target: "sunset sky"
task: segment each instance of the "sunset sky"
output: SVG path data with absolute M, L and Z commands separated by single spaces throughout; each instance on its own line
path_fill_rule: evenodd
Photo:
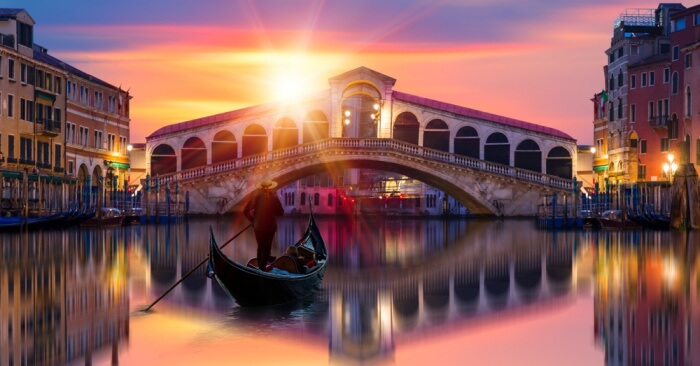
M 6 0 L 0 7 L 25 8 L 35 20 L 35 42 L 47 48 L 52 55 L 131 93 L 131 142 L 145 142 L 145 137 L 165 125 L 277 100 L 288 94 L 327 90 L 329 78 L 362 65 L 397 79 L 395 90 L 560 129 L 577 139 L 579 144 L 592 144 L 592 98 L 604 85 L 605 49 L 610 46 L 613 22 L 626 8 L 657 8 L 658 2 L 643 1 L 449 0 L 337 0 L 333 1 L 277 0 L 146 0 L 97 1 L 77 0 L 46 1 Z

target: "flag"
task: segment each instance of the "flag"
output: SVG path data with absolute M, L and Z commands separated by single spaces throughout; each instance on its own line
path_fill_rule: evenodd
M 600 108 L 601 108 L 604 113 L 605 111 L 605 106 L 608 100 L 608 98 L 606 90 L 602 90 L 600 94 Z

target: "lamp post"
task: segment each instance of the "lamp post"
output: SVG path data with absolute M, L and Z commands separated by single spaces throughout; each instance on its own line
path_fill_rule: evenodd
M 668 162 L 663 163 L 663 169 L 664 173 L 671 184 L 673 184 L 673 178 L 678 167 L 677 163 L 674 160 L 674 155 L 671 153 L 669 153 L 667 159 L 668 157 Z
M 350 121 L 351 112 L 348 108 L 343 111 L 343 132 L 342 137 L 349 137 L 348 134 L 348 130 L 351 120 Z

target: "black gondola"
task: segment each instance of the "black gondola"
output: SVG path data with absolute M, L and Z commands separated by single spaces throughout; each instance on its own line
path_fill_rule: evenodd
M 271 265 L 272 271 L 262 271 L 257 268 L 257 262 L 254 258 L 245 265 L 236 262 L 225 256 L 217 245 L 213 233 L 210 227 L 210 253 L 208 265 L 208 275 L 216 280 L 223 289 L 241 306 L 245 307 L 264 306 L 281 304 L 311 296 L 319 289 L 324 275 L 327 261 L 327 253 L 325 243 L 317 227 L 313 214 L 310 214 L 308 226 L 303 236 L 295 245 L 300 253 L 315 256 L 313 265 L 309 268 L 305 267 L 299 268 L 294 259 L 286 255 L 280 256 Z

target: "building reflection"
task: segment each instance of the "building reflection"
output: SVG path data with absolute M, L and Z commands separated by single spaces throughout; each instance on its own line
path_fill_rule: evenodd
M 0 275 L 0 365 L 51 365 L 84 362 L 91 365 L 94 353 L 113 352 L 113 358 L 118 358 L 119 343 L 128 341 L 129 319 L 129 302 L 127 270 L 127 252 L 124 235 L 118 232 L 110 233 L 87 230 L 52 231 L 12 234 L 0 234 L 2 245 Z
M 692 347 L 694 335 L 699 334 L 700 321 L 698 305 L 699 271 L 700 265 L 696 253 L 696 246 L 699 238 L 697 232 L 670 232 L 671 239 L 659 240 L 660 233 L 644 231 L 636 234 L 624 233 L 607 233 L 600 238 L 596 255 L 595 318 L 595 331 L 599 344 L 604 349 L 607 365 L 700 365 L 700 354 L 696 347 Z M 629 235 L 640 235 L 636 238 L 629 238 Z M 636 246 L 628 243 L 641 243 Z

